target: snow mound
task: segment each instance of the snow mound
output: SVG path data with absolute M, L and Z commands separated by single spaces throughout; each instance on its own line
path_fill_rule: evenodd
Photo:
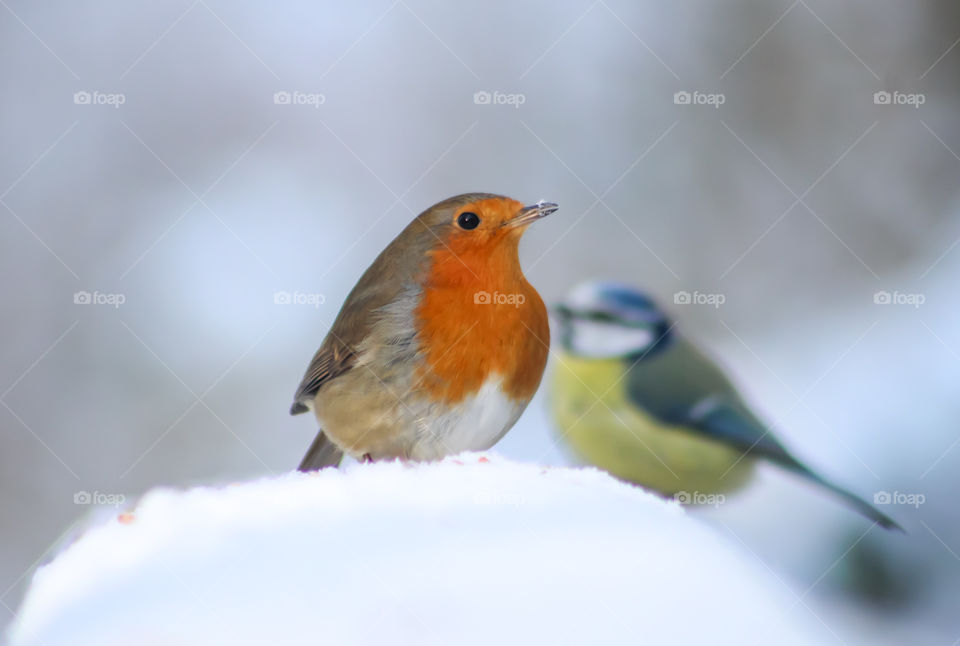
M 133 512 L 91 530 L 36 574 L 10 635 L 12 646 L 275 644 L 311 643 L 520 644 L 530 643 L 681 644 L 804 643 L 782 586 L 728 542 L 684 514 L 681 508 L 591 469 L 548 468 L 514 463 L 492 455 L 467 454 L 431 464 L 376 463 L 306 475 L 294 474 L 226 487 L 148 492 Z

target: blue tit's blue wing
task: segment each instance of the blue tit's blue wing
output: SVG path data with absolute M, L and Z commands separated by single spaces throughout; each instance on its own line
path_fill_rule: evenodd
M 637 360 L 630 361 L 625 384 L 629 400 L 648 414 L 661 422 L 698 431 L 720 442 L 792 465 L 793 461 L 784 448 L 745 405 L 734 387 L 717 365 L 686 341 L 678 337 L 666 346 Z
M 712 394 L 696 402 L 670 422 L 700 432 L 711 438 L 737 448 L 745 454 L 751 454 L 755 457 L 763 457 L 795 470 L 805 468 L 793 458 L 774 436 L 746 407 L 738 397 L 734 398 L 727 394 Z

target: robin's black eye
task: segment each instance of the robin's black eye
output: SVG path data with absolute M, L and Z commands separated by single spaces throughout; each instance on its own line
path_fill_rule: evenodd
M 480 223 L 480 218 L 474 212 L 464 212 L 459 215 L 457 221 L 458 224 L 462 229 L 469 230 L 475 229 Z

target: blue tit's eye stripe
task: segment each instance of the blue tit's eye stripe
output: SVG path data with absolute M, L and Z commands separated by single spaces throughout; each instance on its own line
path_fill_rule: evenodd
M 557 314 L 565 318 L 572 318 L 574 315 L 573 310 L 566 306 L 567 305 L 559 304 L 553 307 L 553 311 Z
M 601 323 L 610 323 L 619 325 L 624 327 L 637 328 L 646 327 L 652 323 L 660 323 L 659 319 L 654 318 L 646 319 L 628 318 L 609 312 L 598 310 L 577 310 L 564 305 L 559 305 L 556 309 L 559 314 L 569 319 Z
M 610 313 L 599 311 L 592 311 L 585 314 L 585 318 L 592 321 L 601 322 L 621 322 L 620 318 Z
M 557 311 L 565 317 L 573 319 L 593 321 L 613 321 L 617 318 L 607 313 L 594 310 L 577 310 L 564 305 L 557 306 Z

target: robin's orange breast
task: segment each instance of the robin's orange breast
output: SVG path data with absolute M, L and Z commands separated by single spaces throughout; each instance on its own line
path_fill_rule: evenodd
M 454 240 L 431 252 L 432 262 L 423 283 L 423 293 L 415 314 L 418 341 L 424 361 L 417 377 L 422 389 L 431 399 L 453 405 L 478 391 L 491 378 L 500 378 L 503 394 L 525 404 L 534 394 L 542 377 L 549 350 L 549 328 L 546 308 L 539 295 L 522 274 L 518 253 L 519 234 L 507 230 L 482 247 L 458 246 Z

